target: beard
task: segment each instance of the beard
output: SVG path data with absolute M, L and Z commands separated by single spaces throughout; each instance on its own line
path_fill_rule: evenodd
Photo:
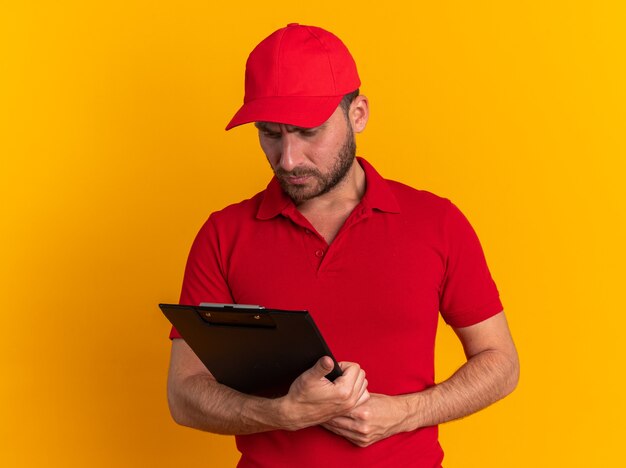
M 273 171 L 285 193 L 297 204 L 328 193 L 344 180 L 354 161 L 356 156 L 356 144 L 354 134 L 349 124 L 348 126 L 348 133 L 341 148 L 338 152 L 332 167 L 327 173 L 323 173 L 317 169 L 311 168 L 295 168 L 291 171 L 286 171 L 280 167 Z M 302 177 L 307 176 L 312 177 L 314 184 L 299 185 L 289 184 L 288 177 Z

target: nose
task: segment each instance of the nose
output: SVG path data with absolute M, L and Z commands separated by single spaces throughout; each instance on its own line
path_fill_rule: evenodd
M 279 163 L 280 167 L 286 171 L 290 171 L 299 166 L 304 161 L 304 155 L 299 141 L 297 137 L 294 133 L 285 132 L 282 137 L 281 153 Z

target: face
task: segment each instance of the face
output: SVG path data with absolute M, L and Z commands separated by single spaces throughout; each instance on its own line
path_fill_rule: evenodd
M 356 145 L 353 131 L 343 111 L 339 107 L 328 120 L 319 127 L 305 128 L 282 124 L 263 122 L 257 122 L 261 146 L 283 190 L 298 204 L 329 192 L 344 180 L 354 161 L 356 152 Z

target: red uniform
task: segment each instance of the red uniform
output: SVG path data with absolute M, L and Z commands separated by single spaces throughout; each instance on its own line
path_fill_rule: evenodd
M 337 360 L 358 362 L 366 372 L 369 392 L 393 395 L 418 392 L 434 384 L 434 346 L 439 311 L 447 323 L 454 327 L 465 327 L 487 319 L 503 309 L 477 236 L 466 218 L 449 200 L 383 178 L 364 159 L 358 159 L 366 174 L 366 192 L 329 247 L 273 179 L 264 191 L 249 199 L 212 214 L 199 232 L 189 255 L 180 302 L 187 305 L 205 302 L 255 304 L 281 309 L 306 309 L 310 311 Z M 237 446 L 242 453 L 240 467 L 344 467 L 348 466 L 397 467 L 439 467 L 444 454 L 437 440 L 437 426 L 393 436 L 365 448 L 360 448 L 318 426 L 294 432 L 275 431 L 237 437 Z M 172 330 L 171 338 L 179 337 L 176 330 Z

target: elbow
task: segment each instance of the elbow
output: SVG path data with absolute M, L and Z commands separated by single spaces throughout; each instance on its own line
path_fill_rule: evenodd
M 188 423 L 184 417 L 183 413 L 170 406 L 170 415 L 173 421 L 177 424 L 181 426 L 189 427 Z
M 186 411 L 183 403 L 180 398 L 176 396 L 172 390 L 168 388 L 167 398 L 170 415 L 175 423 L 179 425 L 187 427 L 191 427 L 191 422 Z
M 174 400 L 174 398 L 168 393 L 168 404 L 170 415 L 174 422 L 179 425 L 185 426 L 184 414 Z
M 515 353 L 509 361 L 509 368 L 507 374 L 503 397 L 508 395 L 514 391 L 517 387 L 519 382 L 520 374 L 520 364 L 518 355 Z

